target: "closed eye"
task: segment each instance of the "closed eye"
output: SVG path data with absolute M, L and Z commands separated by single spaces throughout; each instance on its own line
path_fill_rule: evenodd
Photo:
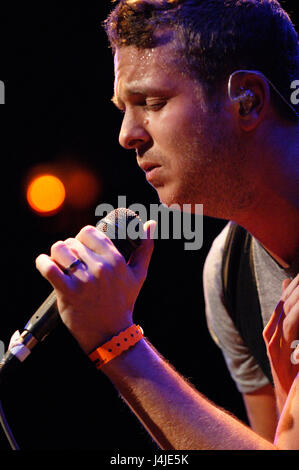
M 163 108 L 167 102 L 167 99 L 155 98 L 145 98 L 141 100 L 139 98 L 134 102 L 131 105 L 141 107 L 146 111 L 158 111 Z M 118 100 L 114 97 L 113 97 L 111 101 L 112 101 L 120 112 L 124 114 L 126 110 L 126 107 Z
M 162 100 L 157 101 L 151 100 L 146 100 L 144 105 L 143 105 L 145 110 L 152 111 L 157 111 L 164 107 L 166 103 L 166 100 L 160 101 Z

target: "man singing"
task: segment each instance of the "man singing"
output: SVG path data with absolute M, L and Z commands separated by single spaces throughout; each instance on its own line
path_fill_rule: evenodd
M 41 255 L 37 258 L 37 268 L 56 290 L 59 311 L 62 319 L 82 348 L 109 378 L 162 449 L 299 449 L 298 364 L 290 362 L 290 345 L 299 338 L 298 285 L 299 222 L 298 191 L 299 166 L 298 113 L 292 98 L 293 85 L 299 78 L 299 58 L 298 37 L 289 17 L 276 0 L 120 0 L 108 18 L 105 25 L 114 56 L 115 82 L 113 102 L 124 114 L 119 140 L 124 148 L 136 151 L 137 162 L 165 205 L 203 203 L 204 215 L 231 220 L 214 244 L 205 266 L 204 281 L 209 329 L 222 350 L 231 373 L 244 397 L 252 430 L 208 401 L 167 363 L 133 323 L 134 304 L 145 279 L 153 248 L 150 236 L 132 255 L 128 264 L 109 239 L 93 227 L 84 227 L 76 237 L 52 245 L 51 256 Z M 268 375 L 231 317 L 223 298 L 221 271 L 227 238 L 235 226 L 243 228 L 246 236 L 250 236 L 250 259 L 255 273 L 261 325 L 267 328 L 264 335 L 273 373 Z M 250 342 L 262 339 L 262 331 L 252 331 Z M 154 224 L 148 221 L 144 226 L 149 236 Z M 276 401 L 281 415 L 277 426 Z M 75 270 L 64 270 L 75 262 Z M 119 352 L 114 352 L 115 344 L 119 344 Z

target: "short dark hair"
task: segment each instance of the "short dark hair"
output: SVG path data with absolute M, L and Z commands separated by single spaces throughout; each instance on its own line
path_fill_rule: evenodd
M 210 91 L 226 81 L 232 72 L 238 69 L 260 70 L 276 87 L 289 103 L 292 91 L 290 83 L 299 78 L 299 55 L 298 36 L 290 18 L 277 0 L 118 0 L 117 4 L 104 23 L 110 44 L 113 50 L 119 47 L 133 45 L 139 48 L 152 48 L 161 43 L 161 39 L 156 33 L 163 28 L 174 31 L 189 73 L 197 77 Z M 275 102 L 281 110 L 287 112 L 280 99 L 273 95 Z

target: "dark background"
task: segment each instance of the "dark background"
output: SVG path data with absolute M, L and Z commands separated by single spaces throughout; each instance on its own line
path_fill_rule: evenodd
M 126 195 L 128 203 L 139 202 L 148 207 L 150 203 L 159 203 L 155 192 L 146 182 L 135 161 L 135 152 L 127 152 L 119 146 L 117 137 L 122 117 L 110 101 L 113 90 L 113 60 L 101 24 L 112 7 L 108 0 L 80 3 L 65 6 L 60 2 L 43 2 L 39 6 L 21 2 L 2 9 L 0 79 L 5 82 L 6 104 L 1 110 L 1 229 L 2 233 L 1 256 L 1 281 L 2 303 L 0 315 L 0 338 L 7 346 L 11 335 L 17 329 L 22 330 L 27 321 L 51 290 L 48 284 L 35 269 L 35 257 L 42 252 L 48 253 L 52 243 L 76 234 L 83 225 L 97 223 L 94 213 L 97 204 L 105 202 L 117 207 L 117 195 Z M 155 446 L 104 375 L 96 371 L 64 328 L 57 328 L 27 360 L 1 392 L 7 418 L 22 449 L 86 449 L 109 450 L 133 449 L 152 450 Z M 206 396 L 241 419 L 245 419 L 242 401 L 226 369 L 221 353 L 210 338 L 206 327 L 202 289 L 202 267 L 212 242 L 226 222 L 204 217 L 204 246 L 198 251 L 185 251 L 183 240 L 157 240 L 147 280 L 136 304 L 135 321 L 142 325 L 148 338 L 165 357 Z M 54 169 L 79 165 L 89 169 L 99 182 L 97 198 L 87 208 L 79 209 L 71 205 L 68 199 L 60 212 L 49 217 L 42 217 L 31 210 L 26 202 L 25 188 L 32 170 L 42 164 Z M 0 449 L 8 449 L 7 441 L 0 430 Z M 284 2 L 286 9 L 292 2 Z M 298 21 L 295 12 L 292 20 Z

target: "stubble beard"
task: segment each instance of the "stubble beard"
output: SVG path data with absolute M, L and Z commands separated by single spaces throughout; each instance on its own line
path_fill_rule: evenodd
M 192 141 L 185 142 L 181 150 L 187 158 L 183 158 L 180 170 L 180 180 L 178 186 L 167 197 L 166 205 L 179 204 L 182 208 L 183 204 L 203 204 L 204 215 L 212 217 L 230 220 L 236 220 L 240 213 L 246 213 L 255 203 L 256 197 L 254 186 L 250 180 L 250 175 L 246 173 L 246 159 L 249 158 L 242 144 L 236 137 L 224 134 L 223 130 L 213 126 L 203 132 L 194 132 Z M 214 139 L 204 139 L 203 135 L 208 136 L 212 131 Z M 178 142 L 178 152 L 182 144 Z

